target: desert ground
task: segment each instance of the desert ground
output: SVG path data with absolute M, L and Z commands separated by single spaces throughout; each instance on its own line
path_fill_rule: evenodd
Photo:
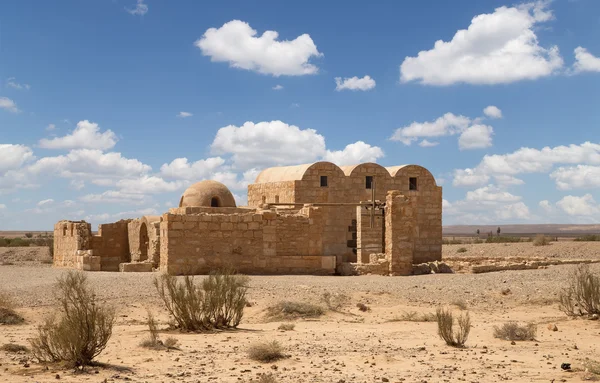
M 118 306 L 118 318 L 108 348 L 96 359 L 104 365 L 76 371 L 59 366 L 37 364 L 28 353 L 17 354 L 0 351 L 0 382 L 257 382 L 261 374 L 270 374 L 279 382 L 501 382 L 575 382 L 600 379 L 585 368 L 586 359 L 600 361 L 600 321 L 569 318 L 558 309 L 558 295 L 577 265 L 557 265 L 533 270 L 519 270 L 472 274 L 464 272 L 403 277 L 364 276 L 251 276 L 248 294 L 251 306 L 246 308 L 238 330 L 199 334 L 167 330 L 169 318 L 153 286 L 157 273 L 128 273 L 90 272 L 86 274 L 101 299 Z M 42 318 L 53 310 L 53 283 L 65 270 L 50 267 L 47 248 L 0 248 L 0 289 L 11 297 L 26 320 L 24 325 L 0 326 L 0 346 L 7 343 L 28 344 Z M 444 245 L 444 257 L 451 264 L 475 258 L 490 259 L 507 257 L 600 260 L 600 242 L 560 242 L 535 248 L 531 243 Z M 464 307 L 471 315 L 472 328 L 465 349 L 449 347 L 438 337 L 436 322 L 406 321 L 406 313 L 434 313 L 437 306 L 448 306 L 458 314 Z M 265 316 L 265 309 L 283 300 L 309 302 L 325 306 L 322 296 L 327 292 L 340 304 L 319 318 L 295 320 L 292 332 L 277 330 L 282 321 L 268 321 Z M 174 336 L 179 342 L 179 350 L 156 351 L 140 347 L 140 342 L 149 335 L 145 321 L 148 308 L 160 320 L 161 337 Z M 511 342 L 494 338 L 493 328 L 509 321 L 537 324 L 536 340 Z M 259 363 L 248 358 L 247 349 L 253 342 L 276 340 L 284 347 L 287 358 L 271 363 Z M 600 273 L 600 263 L 589 265 L 593 272 Z M 562 371 L 561 363 L 571 363 L 571 371 Z M 368 306 L 368 311 L 359 311 L 358 302 Z

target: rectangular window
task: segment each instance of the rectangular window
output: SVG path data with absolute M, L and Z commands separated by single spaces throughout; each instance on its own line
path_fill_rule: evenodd
M 327 176 L 320 176 L 320 186 L 323 187 L 327 187 L 328 185 L 328 183 Z
M 417 181 L 417 177 L 410 177 L 409 180 L 409 190 L 417 190 L 418 186 Z
M 366 176 L 366 189 L 372 189 L 373 177 L 374 176 Z

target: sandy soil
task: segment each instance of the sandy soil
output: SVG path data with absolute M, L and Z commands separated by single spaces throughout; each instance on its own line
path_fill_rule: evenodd
M 141 348 L 138 344 L 148 335 L 144 322 L 147 307 L 157 315 L 163 329 L 169 320 L 151 284 L 155 274 L 86 273 L 101 298 L 117 305 L 119 316 L 109 347 L 97 360 L 111 366 L 79 373 L 54 366 L 43 366 L 30 360 L 27 354 L 16 355 L 0 351 L 0 382 L 121 382 L 256 382 L 260 373 L 272 373 L 278 382 L 498 382 L 508 380 L 516 382 L 579 382 L 588 377 L 581 366 L 586 358 L 600 360 L 600 321 L 567 318 L 557 307 L 557 295 L 575 266 L 565 265 L 545 269 L 476 274 L 447 274 L 406 277 L 361 276 L 357 277 L 279 276 L 252 276 L 249 298 L 253 305 L 246 310 L 239 330 L 205 334 L 187 334 L 163 331 L 161 337 L 174 336 L 181 342 L 180 350 L 154 351 Z M 18 304 L 27 321 L 25 325 L 0 327 L 0 345 L 11 342 L 26 344 L 43 316 L 52 311 L 52 284 L 64 270 L 38 265 L 18 265 L 0 266 L 0 290 L 7 292 Z M 451 303 L 464 300 L 472 318 L 472 331 L 465 349 L 453 349 L 438 338 L 436 323 L 395 321 L 405 312 L 431 313 L 439 305 L 449 305 L 459 312 Z M 282 322 L 267 322 L 263 310 L 281 300 L 298 300 L 321 304 L 324 291 L 347 298 L 347 303 L 339 310 L 313 320 L 298 320 L 293 331 L 282 332 L 276 329 Z M 493 337 L 493 328 L 510 320 L 538 323 L 537 341 L 511 343 Z M 272 363 L 264 364 L 249 360 L 246 351 L 249 345 L 261 340 L 277 340 L 284 346 L 289 358 Z M 568 259 L 582 251 L 590 258 L 600 250 L 600 245 L 577 247 L 543 247 L 549 253 L 568 254 Z M 499 256 L 508 248 L 522 255 L 530 244 L 491 245 L 483 244 L 476 249 Z M 574 372 L 561 371 L 560 364 L 571 362 Z M 356 308 L 356 303 L 364 303 L 371 309 L 363 313 Z M 547 324 L 556 324 L 558 331 L 548 330 Z M 589 267 L 600 274 L 600 263 Z M 449 246 L 444 249 L 445 254 L 452 251 Z M 500 292 L 510 288 L 506 296 Z

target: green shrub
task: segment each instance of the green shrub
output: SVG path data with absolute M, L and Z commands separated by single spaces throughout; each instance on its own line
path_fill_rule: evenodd
M 70 271 L 58 279 L 56 287 L 58 302 L 57 313 L 46 318 L 43 324 L 38 327 L 37 336 L 30 340 L 33 355 L 41 362 L 54 362 L 63 361 L 73 366 L 84 366 L 92 364 L 93 360 L 105 349 L 112 334 L 112 330 L 115 320 L 115 312 L 113 307 L 100 303 L 96 297 L 94 290 L 90 287 L 86 277 L 83 273 Z
M 438 327 L 438 335 L 449 345 L 453 347 L 463 347 L 467 340 L 470 330 L 470 316 L 468 312 L 460 315 L 457 320 L 458 325 L 458 329 L 454 332 L 454 317 L 451 311 L 443 308 L 438 308 L 436 312 L 436 316 Z
M 454 239 L 455 238 L 451 239 L 443 238 L 442 240 L 442 244 L 445 245 L 463 244 L 463 242 L 462 240 Z
M 512 243 L 521 242 L 521 238 L 519 237 L 505 236 L 490 236 L 488 237 L 487 237 L 485 242 L 488 243 Z
M 495 326 L 494 329 L 494 337 L 496 338 L 513 341 L 517 340 L 522 341 L 534 340 L 537 333 L 537 326 L 533 323 L 529 323 L 525 325 L 520 325 L 516 322 L 510 322 L 504 323 L 501 327 Z
M 185 276 L 182 283 L 178 283 L 177 277 L 165 274 L 155 279 L 154 284 L 167 310 L 174 319 L 181 330 L 190 331 L 205 331 L 223 328 L 234 328 L 238 326 L 243 315 L 243 310 L 246 305 L 246 295 L 249 279 L 245 276 L 236 274 L 230 270 L 222 270 L 204 279 L 201 285 L 196 284 L 193 277 Z
M 587 265 L 580 265 L 571 276 L 569 284 L 559 295 L 559 308 L 569 316 L 600 314 L 600 277 L 592 273 Z
M 573 240 L 575 241 L 600 241 L 600 235 L 583 235 L 585 236 L 578 237 Z
M 255 343 L 250 346 L 248 350 L 248 355 L 250 359 L 266 363 L 278 360 L 284 358 L 283 349 L 280 344 L 276 341 L 272 341 L 270 342 L 263 342 Z
M 33 237 L 33 233 L 29 232 L 27 233 L 25 233 L 25 237 L 27 238 L 31 238 Z

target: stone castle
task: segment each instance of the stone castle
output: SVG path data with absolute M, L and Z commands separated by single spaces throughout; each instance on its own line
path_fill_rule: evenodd
M 239 272 L 249 274 L 330 274 L 350 269 L 357 273 L 371 273 L 387 275 L 410 275 L 415 264 L 442 260 L 442 189 L 428 170 L 418 165 L 386 167 L 373 163 L 341 167 L 329 162 L 317 162 L 310 164 L 264 169 L 248 187 L 248 207 L 237 207 L 233 196 L 226 186 L 216 181 L 201 181 L 189 187 L 183 194 L 177 208 L 172 208 L 161 216 L 147 216 L 100 225 L 97 234 L 93 234 L 90 224 L 84 221 L 59 221 L 54 228 L 54 266 L 93 271 L 151 271 L 156 269 L 172 274 L 206 274 L 220 267 L 233 267 Z

